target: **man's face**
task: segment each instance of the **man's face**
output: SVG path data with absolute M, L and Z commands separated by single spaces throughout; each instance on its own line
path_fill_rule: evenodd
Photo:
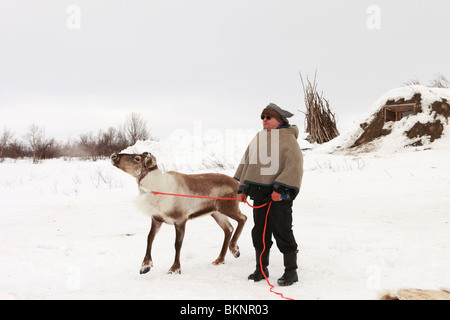
M 263 128 L 267 130 L 270 130 L 278 128 L 281 123 L 276 119 L 273 117 L 267 115 L 261 117 L 263 122 Z

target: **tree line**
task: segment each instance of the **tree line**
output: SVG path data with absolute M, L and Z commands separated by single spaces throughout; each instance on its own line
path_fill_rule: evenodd
M 78 138 L 73 140 L 69 140 L 64 143 L 59 142 L 53 138 L 46 137 L 45 128 L 34 124 L 29 125 L 26 134 L 20 138 L 16 138 L 14 133 L 10 129 L 4 128 L 0 136 L 0 162 L 5 158 L 11 158 L 15 159 L 28 157 L 32 159 L 33 163 L 39 163 L 40 160 L 47 159 L 65 157 L 77 157 L 83 159 L 90 159 L 95 161 L 99 158 L 109 157 L 114 152 L 120 151 L 135 143 L 139 140 L 145 140 L 150 139 L 150 134 L 147 128 L 147 123 L 139 113 L 131 113 L 123 124 L 116 128 L 111 126 L 106 130 L 99 130 L 96 134 L 92 132 L 80 134 Z

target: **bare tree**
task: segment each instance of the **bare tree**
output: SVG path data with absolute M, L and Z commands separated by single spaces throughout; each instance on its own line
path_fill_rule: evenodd
M 9 143 L 13 136 L 13 133 L 9 130 L 5 128 L 4 128 L 1 136 L 0 137 L 0 162 L 3 161 L 3 155 L 4 151 Z
M 7 156 L 13 158 L 21 158 L 26 156 L 30 156 L 26 146 L 23 142 L 16 139 L 14 139 L 10 142 L 9 142 L 8 146 L 6 149 Z
M 421 84 L 420 80 L 416 77 L 415 77 L 404 83 L 402 84 L 406 86 L 421 85 Z
M 102 156 L 110 156 L 114 152 L 126 148 L 126 146 L 121 147 L 121 144 L 119 132 L 116 128 L 110 126 L 106 132 L 100 130 L 98 134 L 97 141 L 99 152 Z
M 144 140 L 151 139 L 146 120 L 138 113 L 134 113 L 129 114 L 124 123 L 118 128 L 114 127 L 109 127 L 106 131 L 99 129 L 97 135 L 92 132 L 81 134 L 78 139 L 68 140 L 65 144 L 57 142 L 54 138 L 46 138 L 45 129 L 35 124 L 31 124 L 28 128 L 27 133 L 23 135 L 21 141 L 12 139 L 14 134 L 9 130 L 4 129 L 2 134 L 0 130 L 0 161 L 4 156 L 16 158 L 21 157 L 32 157 L 33 163 L 37 163 L 42 159 L 58 157 L 62 156 L 90 158 L 94 161 L 100 157 L 107 157 L 114 152 L 122 150 L 131 145 L 133 145 L 139 140 Z
M 38 163 L 42 158 L 47 150 L 55 145 L 55 139 L 45 139 L 45 130 L 43 127 L 41 128 L 35 124 L 31 124 L 28 129 L 28 133 L 26 134 L 26 138 L 31 149 L 33 158 L 33 164 Z
M 28 127 L 28 131 L 26 135 L 26 138 L 31 149 L 33 156 L 33 164 L 39 163 L 38 162 L 37 157 L 39 146 L 41 145 L 45 135 L 43 129 L 38 127 L 36 124 L 32 124 Z
M 443 75 L 439 73 L 435 75 L 435 79 L 432 79 L 430 83 L 431 88 L 432 87 L 439 88 L 449 88 L 450 86 L 450 81 Z
M 80 134 L 79 139 L 78 146 L 79 152 L 82 158 L 87 159 L 90 157 L 93 161 L 96 161 L 99 155 L 98 152 L 98 143 L 97 143 L 93 133 L 91 132 L 84 134 Z
M 39 160 L 44 159 L 51 158 L 55 158 L 59 153 L 60 147 L 57 142 L 54 138 L 49 138 L 51 139 L 44 139 L 43 144 L 40 146 L 38 156 L 39 154 Z
M 129 145 L 133 145 L 139 140 L 145 140 L 149 139 L 149 133 L 147 129 L 147 121 L 143 119 L 141 114 L 132 112 L 128 117 L 121 131 L 124 139 Z

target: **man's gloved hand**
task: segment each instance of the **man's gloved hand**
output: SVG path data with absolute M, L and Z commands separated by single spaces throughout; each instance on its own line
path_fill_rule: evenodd
M 274 191 L 273 190 L 271 197 L 273 201 L 282 201 L 283 199 L 281 194 Z
M 247 194 L 241 193 L 239 195 L 238 193 L 237 200 L 240 202 L 246 202 L 246 200 L 248 196 Z

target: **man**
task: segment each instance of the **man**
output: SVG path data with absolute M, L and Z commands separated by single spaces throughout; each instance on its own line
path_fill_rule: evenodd
M 267 206 L 260 208 L 255 208 L 253 212 L 255 225 L 252 231 L 252 239 L 256 254 L 256 270 L 247 278 L 256 282 L 264 279 L 261 269 L 260 256 L 264 272 L 268 277 L 269 254 L 272 243 L 272 234 L 275 239 L 278 247 L 284 256 L 285 273 L 278 281 L 279 286 L 289 286 L 298 281 L 297 268 L 297 244 L 292 229 L 292 204 L 299 192 L 303 174 L 303 157 L 297 140 L 299 131 L 297 127 L 289 124 L 289 119 L 293 114 L 272 103 L 262 111 L 261 118 L 263 122 L 263 130 L 259 132 L 249 145 L 236 172 L 235 177 L 239 182 L 238 200 L 244 202 L 249 195 L 254 201 L 254 206 L 259 206 L 273 200 L 267 221 L 265 240 L 266 248 L 263 254 L 263 235 L 267 210 Z

